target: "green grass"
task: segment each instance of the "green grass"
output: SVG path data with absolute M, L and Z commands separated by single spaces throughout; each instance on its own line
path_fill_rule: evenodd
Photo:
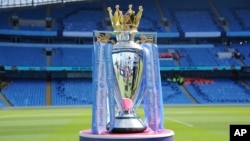
M 74 108 L 70 107 L 68 108 L 48 108 L 26 109 L 6 109 L 0 110 L 0 141 L 75 141 L 79 140 L 78 134 L 80 130 L 91 128 L 91 108 L 81 107 Z M 173 130 L 175 133 L 175 141 L 229 141 L 229 124 L 250 124 L 250 106 L 165 106 L 165 128 Z M 142 115 L 142 110 L 140 109 L 136 112 Z

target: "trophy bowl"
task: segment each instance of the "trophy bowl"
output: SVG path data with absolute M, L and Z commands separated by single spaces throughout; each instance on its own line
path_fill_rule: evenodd
M 117 114 L 115 118 L 114 126 L 111 132 L 116 133 L 130 133 L 143 132 L 146 128 L 145 124 L 135 112 L 136 108 L 140 105 L 143 97 L 143 93 L 141 91 L 141 87 L 142 77 L 144 65 L 144 58 L 143 60 L 144 53 L 143 48 L 138 44 L 133 41 L 133 32 L 122 31 L 122 32 L 117 33 L 117 43 L 113 46 L 112 53 L 113 66 L 114 80 L 114 84 L 115 90 L 114 95 L 118 110 Z M 109 123 L 107 127 L 109 130 Z

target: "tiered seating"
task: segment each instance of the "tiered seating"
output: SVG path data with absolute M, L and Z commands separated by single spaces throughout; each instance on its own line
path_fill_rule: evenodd
M 238 20 L 242 29 L 245 30 L 250 30 L 250 19 L 248 18 L 247 18 L 250 14 L 250 9 L 239 9 L 235 10 L 236 17 Z
M 209 96 L 205 93 L 203 93 L 203 91 L 196 85 L 185 85 L 185 87 L 189 92 L 190 93 L 191 93 L 194 98 L 201 104 L 212 103 L 212 101 Z
M 88 31 L 99 30 L 103 30 L 101 21 L 100 21 L 103 17 L 102 11 L 96 11 L 92 10 L 94 11 L 81 11 L 76 14 L 71 16 L 64 20 L 65 30 L 66 31 Z
M 81 105 L 92 104 L 92 100 L 93 98 L 91 93 L 92 91 L 92 83 L 90 79 L 54 79 L 52 82 L 52 105 Z
M 58 31 L 62 32 L 65 31 L 75 31 L 79 32 L 86 31 L 92 32 L 94 30 L 106 30 L 106 26 L 104 25 L 103 21 L 105 17 L 105 13 L 103 10 L 103 2 L 84 1 L 84 2 L 65 3 L 63 6 L 56 6 L 52 8 L 51 9 L 51 17 L 57 19 L 56 21 L 57 23 L 56 24 Z
M 250 101 L 249 89 L 245 88 L 245 87 L 240 85 L 238 82 L 228 79 L 214 79 L 214 84 L 208 85 L 199 84 L 187 85 L 185 86 L 192 95 L 193 96 L 201 103 L 228 103 L 226 104 L 233 103 L 249 103 Z
M 181 66 L 194 66 L 194 64 L 188 54 L 185 58 L 180 58 L 179 61 L 180 65 L 181 63 Z M 180 48 L 175 50 L 177 51 L 177 52 L 181 54 L 187 54 L 187 52 L 184 48 Z
M 225 4 L 225 1 L 211 0 L 159 0 L 141 3 L 140 1 L 122 1 L 118 0 L 112 1 L 85 1 L 51 5 L 49 6 L 39 6 L 32 8 L 21 8 L 6 10 L 1 10 L 0 17 L 1 20 L 0 25 L 1 34 L 5 34 L 4 28 L 13 31 L 17 31 L 24 30 L 25 36 L 28 30 L 34 33 L 42 39 L 39 31 L 46 31 L 45 27 L 33 25 L 20 26 L 18 29 L 14 29 L 8 19 L 15 13 L 21 18 L 38 20 L 45 19 L 46 15 L 56 19 L 56 26 L 52 30 L 59 35 L 59 31 L 63 35 L 64 31 L 69 33 L 80 32 L 91 32 L 94 30 L 106 30 L 104 19 L 108 17 L 107 11 L 103 7 L 110 6 L 114 10 L 115 5 L 119 4 L 124 15 L 129 4 L 133 4 L 133 10 L 138 11 L 137 6 L 142 5 L 144 10 L 142 18 L 140 22 L 139 31 L 174 32 L 179 32 L 187 37 L 185 33 L 189 32 L 193 32 L 193 36 L 197 33 L 205 32 L 203 35 L 207 36 L 209 32 L 220 32 L 220 29 L 213 19 L 215 19 L 211 9 L 210 1 L 215 4 L 220 16 L 229 21 L 228 29 L 233 32 L 242 31 L 249 31 L 250 27 L 250 19 L 248 18 L 250 13 L 249 7 L 250 3 L 246 0 L 228 0 Z M 174 53 L 187 55 L 187 56 L 174 60 L 170 58 L 160 59 L 160 67 L 175 67 L 178 60 L 181 66 L 239 66 L 242 61 L 246 66 L 250 66 L 250 54 L 249 50 L 250 44 L 232 44 L 229 48 L 240 52 L 243 57 L 238 60 L 234 58 L 217 58 L 217 52 L 229 52 L 221 45 L 217 45 L 212 48 L 196 48 L 196 46 L 192 48 L 186 47 L 190 44 L 185 44 L 185 39 L 179 44 L 184 44 L 184 48 L 174 48 Z M 229 79 L 215 79 L 214 83 L 204 84 L 183 84 L 186 88 L 199 103 L 250 103 L 249 90 L 237 82 Z M 92 103 L 92 87 L 91 80 L 87 79 L 53 79 L 52 84 L 52 105 L 80 105 Z M 12 83 L 2 92 L 9 101 L 15 106 L 45 106 L 45 80 L 41 79 L 33 80 L 14 79 Z M 6 47 L 1 44 L 0 51 L 0 66 L 38 66 L 44 68 L 49 61 L 41 47 Z M 52 66 L 82 67 L 92 67 L 92 48 L 58 48 L 52 50 Z M 162 91 L 163 92 L 164 104 L 188 104 L 192 102 L 182 91 L 177 84 L 168 82 L 163 82 Z M 170 30 L 163 26 L 160 21 L 162 17 L 161 14 L 171 21 Z M 0 107 L 6 106 L 0 99 Z M 159 48 L 160 53 L 167 50 Z M 250 85 L 250 80 L 243 80 Z M 0 40 L 5 42 L 6 40 L 1 38 Z M 170 41 L 171 44 L 172 39 L 165 39 Z M 166 33 L 160 36 L 169 35 Z M 20 75 L 17 73 L 11 76 Z M 54 33 L 53 36 L 58 36 Z
M 18 9 L 18 8 L 14 10 L 15 14 L 19 16 L 20 19 L 31 20 L 45 20 L 46 16 L 47 16 L 46 13 L 46 7 L 42 6 L 35 8 L 24 8 Z M 18 30 L 29 30 L 38 31 L 36 30 L 45 31 L 46 29 L 46 27 L 44 23 L 39 25 L 39 23 L 34 22 L 26 25 L 20 26 L 19 26 Z
M 213 57 L 214 56 L 211 56 L 206 48 L 183 48 L 181 49 L 177 49 L 179 53 L 183 54 L 187 54 L 187 56 L 183 58 L 182 57 L 179 61 L 182 66 L 216 66 L 218 65 L 215 61 Z
M 181 66 L 239 66 L 239 64 L 235 58 L 218 58 L 217 55 L 218 52 L 228 52 L 222 47 L 224 46 L 216 46 L 213 48 L 182 48 L 176 49 L 178 53 L 183 54 L 187 54 L 187 56 L 179 59 Z
M 94 30 L 103 30 L 105 29 L 102 22 L 105 17 L 103 9 L 102 4 L 101 2 L 84 2 L 86 3 L 81 3 L 82 6 L 80 8 L 76 8 L 72 9 L 72 12 L 67 14 L 67 16 L 63 19 L 64 21 L 65 31 L 90 31 L 92 32 Z
M 187 85 L 185 84 L 184 86 L 189 92 L 200 104 L 213 103 L 227 103 L 225 104 L 234 103 L 250 103 L 250 96 L 249 94 L 250 90 L 241 84 L 233 80 L 222 78 L 224 79 L 213 79 L 213 83 L 206 84 L 204 83 L 194 83 Z M 93 95 L 92 94 L 92 86 L 91 79 L 53 79 L 52 84 L 52 105 L 56 106 L 63 105 L 87 105 L 92 104 Z M 40 79 L 34 80 L 19 80 L 14 80 L 8 87 L 8 88 L 2 91 L 6 98 L 15 106 L 45 106 L 45 80 Z M 163 104 L 191 104 L 192 102 L 181 90 L 178 84 L 166 81 L 162 81 Z M 244 82 L 250 82 L 247 78 Z M 2 101 L 1 106 L 5 106 Z
M 179 30 L 185 32 L 202 32 L 219 31 L 216 24 L 214 23 L 211 10 L 210 9 L 209 3 L 205 0 L 193 0 L 189 1 L 181 0 L 174 1 L 166 0 L 162 0 L 158 2 L 160 2 L 164 11 L 168 16 L 169 11 L 173 17 L 174 22 Z
M 212 56 L 208 53 L 207 49 L 198 48 L 200 49 L 191 48 L 193 49 L 189 48 L 191 49 L 186 49 L 187 53 L 190 57 L 195 65 L 196 66 L 216 66 L 217 64 L 214 60 Z
M 139 27 L 139 31 L 174 32 L 209 32 L 215 36 L 219 35 L 220 28 L 215 22 L 213 13 L 211 9 L 211 6 L 207 0 L 193 0 L 189 1 L 181 0 L 165 0 L 151 1 L 142 4 L 140 1 L 131 1 L 85 1 L 51 5 L 49 8 L 45 6 L 39 6 L 32 8 L 17 8 L 12 11 L 8 10 L 3 10 L 0 15 L 0 18 L 3 19 L 0 24 L 0 29 L 13 29 L 13 27 L 9 21 L 10 17 L 15 13 L 21 18 L 26 19 L 44 20 L 46 17 L 50 17 L 57 23 L 50 30 L 59 32 L 68 31 L 83 31 L 106 30 L 106 26 L 103 21 L 109 15 L 105 15 L 106 9 L 103 9 L 103 6 L 110 6 L 114 8 L 115 4 L 119 4 L 124 8 L 120 9 L 125 12 L 128 9 L 123 6 L 133 3 L 134 7 L 134 10 L 137 11 L 137 6 L 142 5 L 144 9 L 142 18 Z M 245 0 L 236 1 L 232 0 L 226 1 L 218 1 L 214 0 L 213 2 L 220 14 L 221 18 L 224 17 L 228 22 L 229 31 L 249 31 L 250 22 L 248 18 L 246 18 L 250 12 L 247 6 L 249 2 Z M 39 31 L 46 31 L 47 29 L 42 26 L 37 26 L 37 21 L 28 25 L 18 27 L 20 30 Z M 161 22 L 161 14 L 168 19 L 172 23 L 167 26 L 171 28 L 167 31 Z M 54 36 L 57 34 L 53 32 L 53 33 L 45 33 L 43 34 Z M 29 32 L 29 34 L 39 35 L 33 32 Z M 158 10 L 157 4 L 161 5 Z M 159 13 L 162 9 L 163 13 Z M 2 33 L 6 33 L 3 30 Z M 22 32 L 23 35 L 26 32 Z M 192 34 L 193 37 L 196 34 Z
M 11 82 L 8 86 L 7 89 L 2 90 L 2 92 L 9 101 L 15 106 L 45 106 L 45 80 L 41 79 L 13 79 L 15 80 L 11 80 Z
M 57 48 L 52 56 L 52 66 L 77 66 L 92 67 L 92 48 Z
M 243 45 L 237 44 L 232 44 L 231 47 L 239 51 L 243 56 L 243 58 L 241 59 L 245 64 L 249 66 L 250 64 L 250 49 L 249 51 L 250 44 L 241 44 Z
M 166 67 L 177 66 L 173 63 L 175 62 L 172 60 L 160 59 L 159 62 L 160 62 L 160 66 L 162 67 Z
M 0 29 L 12 29 L 16 31 L 38 31 L 47 31 L 48 29 L 50 30 L 57 31 L 56 26 L 52 26 L 51 28 L 46 28 L 45 20 L 46 18 L 51 16 L 46 14 L 48 13 L 46 10 L 47 7 L 45 6 L 36 6 L 38 7 L 28 8 L 22 7 L 9 10 L 4 10 L 0 15 L 1 20 L 2 18 L 0 25 Z M 18 17 L 19 20 L 18 27 L 14 27 L 12 24 L 10 19 L 13 17 L 11 16 Z M 17 32 L 19 33 L 21 32 Z
M 165 81 L 163 81 L 162 84 L 162 89 L 163 103 L 166 104 L 191 104 L 192 102 L 180 89 L 178 85 L 178 84 Z
M 0 23 L 0 26 L 1 24 L 0 29 L 13 29 L 13 27 L 9 21 L 14 12 L 19 18 L 19 19 L 38 20 L 44 20 L 44 25 L 45 21 L 46 17 L 51 17 L 54 23 L 55 20 L 56 24 L 51 26 L 53 27 L 49 30 L 55 31 L 59 30 L 62 32 L 63 30 L 68 31 L 87 31 L 100 30 L 104 30 L 105 28 L 104 24 L 102 22 L 105 17 L 102 2 L 89 2 L 83 1 L 85 2 L 66 3 L 68 4 L 60 5 L 56 5 L 52 6 L 49 8 L 45 6 L 40 6 L 33 8 L 17 8 L 12 11 L 7 10 L 0 14 L 0 18 L 4 20 Z M 42 23 L 37 21 L 32 23 L 24 25 L 20 25 L 17 29 L 21 30 L 38 31 L 44 31 L 48 30 L 43 24 L 42 26 L 38 25 Z M 22 34 L 24 33 L 23 31 Z
M 43 53 L 41 48 L 34 48 L 16 47 L 0 47 L 0 65 L 4 65 L 17 66 L 17 65 L 22 66 L 44 66 L 46 65 L 46 61 L 45 54 Z
M 212 20 L 213 19 L 211 15 L 210 15 L 208 11 L 198 10 L 183 10 L 181 11 L 177 11 L 176 10 L 175 15 L 177 19 L 178 23 L 180 23 L 180 27 L 182 28 L 184 32 L 192 32 L 197 31 L 195 32 L 214 31 L 218 31 L 217 27 L 216 26 Z M 205 27 L 207 28 L 204 28 Z
M 234 57 L 230 58 L 218 58 L 217 55 L 218 52 L 227 52 L 223 46 L 224 45 L 217 45 L 217 46 L 213 48 L 209 48 L 207 49 L 208 51 L 214 59 L 219 66 L 238 66 L 239 64 Z
M 250 97 L 249 93 L 250 91 L 247 89 L 242 87 L 238 82 L 228 79 L 215 79 L 215 85 L 211 85 L 209 88 L 204 86 L 200 86 L 200 87 L 204 92 L 205 94 L 206 92 L 214 103 L 249 103 L 250 101 Z
M 226 2 L 224 1 L 212 0 L 215 4 L 217 8 L 217 9 L 220 13 L 220 15 L 228 20 L 229 26 L 228 24 L 229 30 L 230 31 L 242 31 L 247 29 L 243 29 L 240 24 L 236 17 L 235 17 L 233 12 L 235 11 L 231 8 L 235 7 L 239 8 L 243 8 L 249 5 L 249 1 L 243 0 L 239 0 L 235 1 L 233 0 L 229 0 Z M 245 15 L 240 15 L 243 16 Z M 246 17 L 248 17 L 247 15 Z
M 160 58 L 159 61 L 161 67 L 164 67 L 175 66 L 173 58 Z M 170 50 L 165 48 L 158 48 L 159 55 L 163 53 L 169 52 L 174 50 Z
M 181 31 L 182 33 L 182 29 L 179 29 L 179 27 L 177 25 L 176 17 L 174 17 L 174 14 L 173 14 L 171 9 L 173 8 L 172 5 L 172 4 L 176 2 L 176 1 L 160 0 L 159 0 L 159 4 L 160 4 L 162 10 L 165 17 L 166 18 L 171 22 L 170 29 L 171 32 L 177 32 Z
M 13 29 L 13 27 L 11 23 L 9 23 L 9 17 L 11 12 L 4 12 L 4 15 L 2 12 L 0 15 L 1 22 L 0 23 L 0 29 Z

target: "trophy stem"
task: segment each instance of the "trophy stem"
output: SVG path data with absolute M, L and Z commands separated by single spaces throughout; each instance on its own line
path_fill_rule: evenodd
M 125 111 L 127 112 L 123 112 L 122 115 L 117 116 L 115 117 L 114 126 L 110 132 L 113 133 L 140 133 L 146 130 L 147 126 L 145 124 L 140 118 L 141 117 L 137 116 L 133 111 L 133 113 L 129 113 L 129 111 Z M 109 122 L 107 125 L 107 130 L 109 130 Z

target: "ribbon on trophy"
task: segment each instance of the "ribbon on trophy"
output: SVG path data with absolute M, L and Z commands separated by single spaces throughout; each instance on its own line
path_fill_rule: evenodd
M 106 43 L 95 42 L 93 60 L 93 68 L 92 72 L 93 84 L 92 83 L 93 98 L 92 119 L 92 133 L 97 134 L 101 134 L 105 132 L 106 132 L 107 117 L 103 115 L 108 115 L 107 100 L 107 84 L 106 79 L 107 81 L 106 74 L 106 63 L 107 63 L 105 55 L 105 48 L 109 48 L 110 44 Z
M 162 97 L 161 84 L 161 80 L 159 66 L 159 62 L 157 46 L 156 44 L 148 43 L 143 43 L 140 45 L 144 48 L 145 54 L 145 65 L 144 84 L 143 84 L 146 89 L 145 88 L 144 103 L 144 110 L 146 119 L 145 120 L 146 124 L 155 132 L 160 131 L 164 129 L 163 124 L 164 124 L 163 105 Z
M 107 109 L 108 107 L 107 118 L 107 122 L 109 125 L 109 130 L 110 132 L 113 128 L 115 123 L 115 104 L 114 95 L 115 89 L 113 83 L 114 78 L 113 73 L 113 66 L 112 53 L 112 49 L 113 45 L 112 44 L 108 44 L 105 49 L 106 65 L 107 65 L 106 68 L 107 81 L 108 91 L 108 98 L 107 96 L 108 101 L 107 102 L 108 104 Z

